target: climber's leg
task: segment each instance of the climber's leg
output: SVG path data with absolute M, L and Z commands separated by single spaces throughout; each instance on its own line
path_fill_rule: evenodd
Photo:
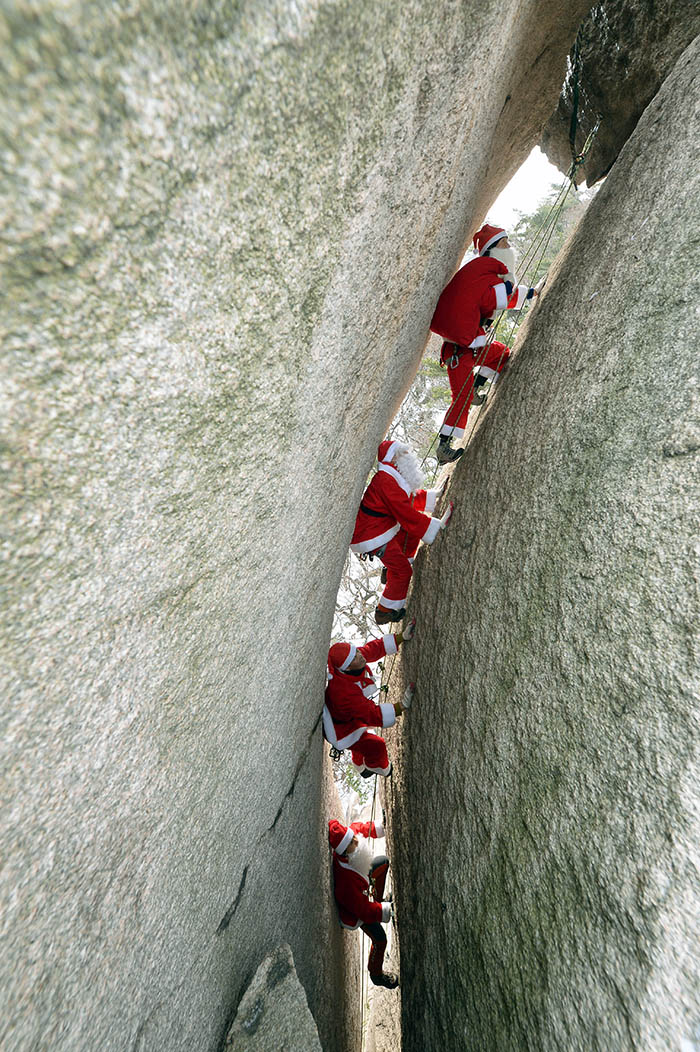
M 479 377 L 483 378 L 483 381 L 490 380 L 494 382 L 503 370 L 511 353 L 510 348 L 498 341 L 493 341 L 488 348 L 485 357 L 480 363 L 477 372 Z
M 370 880 L 373 887 L 373 898 L 377 901 L 382 901 L 384 898 L 385 886 L 389 868 L 389 859 L 384 855 L 379 855 L 374 857 L 370 867 Z
M 453 400 L 445 416 L 440 432 L 441 436 L 447 439 L 453 438 L 458 439 L 464 436 L 473 389 L 473 371 L 474 359 L 470 351 L 465 351 L 459 357 L 455 367 L 448 366 L 448 374 Z
M 362 924 L 362 929 L 369 937 L 372 943 L 368 958 L 368 970 L 371 976 L 382 974 L 383 963 L 387 944 L 387 938 L 383 926 L 378 922 Z
M 368 959 L 368 969 L 371 981 L 375 985 L 383 986 L 390 989 L 398 987 L 398 977 L 392 973 L 383 973 L 383 964 L 387 943 L 386 935 L 381 923 L 375 922 L 371 924 L 362 924 L 362 929 L 368 936 L 372 943 Z
M 380 736 L 366 732 L 352 748 L 351 751 L 353 762 L 358 768 L 365 768 L 360 772 L 364 777 L 367 773 L 389 776 L 391 768 L 385 742 Z
M 409 560 L 403 549 L 406 538 L 405 530 L 401 532 L 391 540 L 380 558 L 387 571 L 387 581 L 378 604 L 376 618 L 378 624 L 401 619 L 404 613 L 408 589 L 412 575 L 412 568 Z

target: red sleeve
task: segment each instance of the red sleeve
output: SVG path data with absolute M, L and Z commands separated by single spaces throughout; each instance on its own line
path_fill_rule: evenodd
M 354 832 L 359 834 L 366 838 L 376 838 L 381 835 L 377 831 L 375 822 L 354 822 L 350 827 Z
M 391 486 L 386 495 L 392 513 L 401 526 L 410 535 L 422 538 L 432 523 L 431 517 L 417 510 L 410 499 L 392 478 Z
M 371 900 L 361 892 L 358 884 L 349 882 L 340 885 L 336 882 L 335 895 L 337 902 L 354 916 L 358 917 L 363 923 L 382 922 L 382 904 Z
M 371 640 L 362 646 L 358 648 L 358 652 L 362 654 L 367 662 L 372 663 L 387 655 L 387 651 L 384 636 Z

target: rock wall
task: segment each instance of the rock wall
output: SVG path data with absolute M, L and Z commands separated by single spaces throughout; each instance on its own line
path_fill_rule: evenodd
M 325 652 L 338 580 L 363 479 L 421 352 L 434 302 L 484 210 L 536 141 L 561 84 L 565 56 L 587 2 L 552 7 L 539 0 L 510 4 L 394 3 L 123 0 L 110 4 L 41 1 L 3 5 L 0 16 L 2 164 L 2 402 L 3 584 L 0 631 L 5 656 L 2 774 L 9 802 L 2 823 L 3 998 L 0 1038 L 8 1049 L 215 1049 L 259 961 L 282 942 L 289 944 L 326 1052 L 356 1041 L 347 1006 L 329 1000 L 342 968 L 342 946 L 329 902 L 319 726 Z
M 700 379 L 697 355 L 699 274 L 698 113 L 686 104 L 698 94 L 700 39 L 683 56 L 648 108 L 563 254 L 484 420 L 451 479 L 456 515 L 441 543 L 422 554 L 411 603 L 420 631 L 405 657 L 404 676 L 418 681 L 417 700 L 403 725 L 391 813 L 393 874 L 400 930 L 404 1052 L 431 1049 L 487 1052 L 507 1049 L 663 1052 L 700 1047 L 700 985 L 696 968 L 700 887 L 697 845 L 700 840 L 698 506 L 700 491 Z
M 581 25 L 576 144 L 577 150 L 582 150 L 588 134 L 599 118 L 600 125 L 584 166 L 578 170 L 577 180 L 591 186 L 608 172 L 645 109 L 684 50 L 700 31 L 700 6 L 693 0 L 605 0 L 595 4 Z M 569 56 L 570 70 L 556 109 L 545 126 L 541 146 L 551 161 L 565 173 L 571 164 L 570 130 L 574 96 L 573 49 Z M 684 100 L 684 106 L 692 108 L 694 100 Z
M 288 1052 L 323 1052 L 316 1027 L 303 989 L 296 973 L 290 948 L 283 944 L 262 962 L 240 1002 L 235 1019 L 226 1037 L 225 1048 L 240 1052 L 271 1052 L 274 1048 Z

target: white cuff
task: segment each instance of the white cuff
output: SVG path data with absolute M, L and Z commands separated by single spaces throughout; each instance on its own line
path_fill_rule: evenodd
M 518 285 L 515 291 L 515 302 L 510 305 L 510 309 L 519 309 L 525 302 L 527 298 L 527 294 L 529 290 L 529 286 L 523 285 Z
M 401 610 L 405 605 L 407 596 L 397 599 L 389 599 L 386 595 L 386 588 L 385 588 L 380 598 L 379 604 L 387 609 L 396 610 Z
M 376 821 L 374 822 L 376 838 L 381 838 L 385 836 L 385 829 L 382 821 Z
M 390 703 L 382 703 L 379 705 L 382 715 L 382 727 L 389 727 L 394 725 L 396 721 L 396 715 L 394 705 Z
M 435 509 L 438 497 L 440 493 L 440 489 L 430 489 L 426 491 L 426 500 L 425 509 L 428 514 L 432 513 Z
M 439 533 L 441 526 L 441 520 L 438 518 L 431 518 L 430 524 L 422 538 L 421 538 L 424 543 L 429 544 L 433 542 Z
M 397 653 L 398 649 L 396 642 L 395 634 L 387 634 L 382 636 L 386 655 L 392 655 Z
M 507 308 L 508 302 L 508 298 L 505 284 L 501 282 L 492 287 L 496 297 L 496 309 L 503 309 Z

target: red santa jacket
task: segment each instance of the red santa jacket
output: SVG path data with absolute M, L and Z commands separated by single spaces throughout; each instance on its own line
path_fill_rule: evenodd
M 394 705 L 389 703 L 376 704 L 372 699 L 378 692 L 378 687 L 369 668 L 369 662 L 375 662 L 385 655 L 395 654 L 398 648 L 395 635 L 389 634 L 373 640 L 356 649 L 368 663 L 357 676 L 335 669 L 329 670 L 329 679 L 326 687 L 323 720 L 324 735 L 329 742 L 340 750 L 351 747 L 363 736 L 369 727 L 388 727 L 393 725 L 396 719 Z
M 430 326 L 431 330 L 449 341 L 464 347 L 477 347 L 485 345 L 485 337 L 482 322 L 498 309 L 516 309 L 521 307 L 527 297 L 528 286 L 517 286 L 508 298 L 503 276 L 508 272 L 507 265 L 492 257 L 475 257 L 457 272 L 440 295 Z
M 334 892 L 338 908 L 341 925 L 348 928 L 355 929 L 363 923 L 382 922 L 382 904 L 374 901 L 369 897 L 370 880 L 350 866 L 347 860 L 333 853 Z M 350 828 L 356 833 L 365 837 L 384 837 L 384 829 L 381 823 L 357 823 L 351 823 Z
M 432 543 L 440 529 L 440 520 L 423 512 L 434 510 L 439 490 L 419 490 L 412 496 L 408 483 L 391 464 L 380 463 L 363 496 L 357 515 L 350 547 L 352 551 L 360 554 L 373 551 L 390 541 L 403 528 L 412 537 L 417 536 L 426 543 Z

